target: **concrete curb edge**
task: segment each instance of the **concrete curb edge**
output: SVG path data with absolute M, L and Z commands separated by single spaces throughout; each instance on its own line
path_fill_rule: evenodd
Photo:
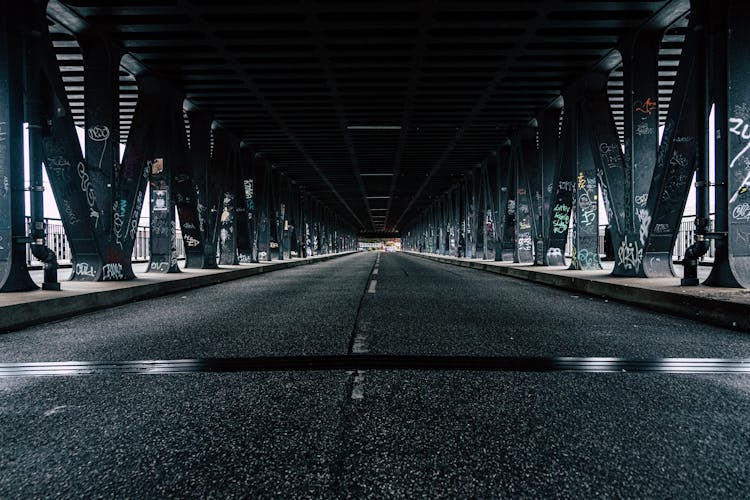
M 322 262 L 336 258 L 354 254 L 359 252 L 354 251 L 326 255 L 318 257 L 280 261 L 258 267 L 234 269 L 227 269 L 222 272 L 186 277 L 182 279 L 151 283 L 104 291 L 98 291 L 24 303 L 10 305 L 0 308 L 0 334 L 39 324 L 67 318 L 107 308 L 115 307 L 138 301 L 181 292 L 231 281 L 274 271 Z
M 460 267 L 466 267 L 567 290 L 605 298 L 714 325 L 741 331 L 750 331 L 750 308 L 745 304 L 719 300 L 717 299 L 631 286 L 626 284 L 619 284 L 572 276 L 564 276 L 521 268 L 492 265 L 478 261 L 473 261 L 448 259 L 440 256 L 422 254 L 410 252 L 403 252 L 406 254 Z

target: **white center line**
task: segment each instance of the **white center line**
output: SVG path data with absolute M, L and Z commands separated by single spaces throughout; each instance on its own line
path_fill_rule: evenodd
M 361 371 L 357 371 L 353 381 L 351 395 L 351 399 L 359 400 L 364 398 L 364 384 L 365 372 Z
M 372 273 L 373 275 L 377 275 L 378 273 L 378 268 L 375 268 Z
M 376 293 L 376 289 L 377 281 L 375 280 L 371 280 L 370 285 L 369 283 L 368 293 L 372 293 L 372 294 Z

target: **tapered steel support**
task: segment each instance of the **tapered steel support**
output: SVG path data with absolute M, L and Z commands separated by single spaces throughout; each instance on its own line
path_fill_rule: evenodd
M 289 182 L 289 205 L 287 209 L 287 218 L 286 220 L 289 244 L 289 250 L 290 258 L 297 258 L 301 256 L 300 247 L 299 221 L 300 205 L 300 192 L 296 182 L 290 179 Z M 341 248 L 343 243 L 337 241 L 337 248 Z M 337 227 L 337 237 L 341 237 L 338 226 Z
M 569 124 L 570 128 L 569 132 L 576 134 L 574 153 L 576 165 L 576 176 L 574 196 L 574 222 L 573 245 L 571 263 L 569 268 L 575 270 L 592 270 L 601 269 L 599 241 L 599 208 L 598 204 L 599 196 L 598 172 L 591 145 L 592 141 L 591 131 L 584 116 L 585 111 L 581 103 L 584 98 L 585 87 L 571 91 L 565 97 L 566 103 L 570 100 L 572 105 L 579 109 Z
M 482 225 L 484 241 L 483 252 L 483 259 L 492 260 L 496 260 L 496 248 L 498 247 L 497 234 L 497 222 L 498 218 L 497 205 L 497 188 L 498 186 L 496 165 L 497 161 L 496 154 L 492 154 L 488 160 L 482 163 L 481 175 L 482 193 L 483 202 L 482 211 Z
M 631 170 L 625 160 L 607 94 L 607 74 L 595 73 L 586 77 L 584 95 L 581 104 L 582 113 L 580 117 L 583 129 L 582 136 L 588 142 L 604 204 L 607 211 L 612 242 L 616 250 L 614 274 L 624 276 L 638 276 L 642 260 L 644 235 L 641 239 L 633 233 L 632 184 Z M 646 213 L 642 218 L 647 230 L 650 219 Z
M 37 290 L 37 286 L 31 279 L 25 262 L 26 238 L 24 198 L 23 143 L 23 28 L 24 24 L 15 2 L 3 0 L 0 4 L 0 11 L 4 13 L 0 18 L 0 292 L 15 292 Z
M 214 133 L 214 151 L 212 172 L 215 184 L 213 191 L 219 193 L 219 199 L 215 204 L 218 213 L 217 228 L 217 240 L 219 255 L 219 264 L 228 265 L 235 265 L 239 263 L 237 252 L 236 215 L 236 206 L 235 199 L 237 179 L 240 159 L 240 147 L 239 140 L 232 134 L 222 128 L 215 128 Z
M 270 173 L 270 230 L 271 240 L 270 244 L 271 252 L 270 250 L 272 260 L 283 260 L 282 242 L 283 236 L 282 215 L 283 203 L 281 195 L 280 182 L 280 172 L 276 166 L 272 165 Z
M 449 208 L 449 226 L 448 230 L 449 250 L 449 255 L 455 257 L 459 257 L 459 246 L 461 237 L 460 230 L 460 209 L 459 205 L 460 195 L 460 187 L 455 186 L 448 192 Z
M 148 267 L 148 272 L 171 273 L 180 272 L 177 262 L 177 254 L 175 217 L 179 205 L 182 224 L 187 224 L 185 231 L 195 239 L 200 237 L 199 229 L 194 226 L 198 223 L 197 205 L 193 198 L 191 172 L 186 152 L 187 148 L 183 110 L 184 97 L 172 89 L 168 83 L 158 78 L 148 77 L 139 79 L 140 86 L 145 91 L 158 97 L 161 106 L 153 110 L 156 126 L 152 133 L 155 145 L 147 162 L 149 177 L 150 199 L 150 261 Z M 184 243 L 196 243 L 188 237 Z
M 750 92 L 746 86 L 750 76 L 750 65 L 747 60 L 747 48 L 750 41 L 746 27 L 750 17 L 750 4 L 735 0 L 712 2 L 710 23 L 712 35 L 711 48 L 708 52 L 715 55 L 713 85 L 715 100 L 715 117 L 717 132 L 715 155 L 716 177 L 715 207 L 716 211 L 716 243 L 715 264 L 705 285 L 750 288 Z
M 510 142 L 497 148 L 497 169 L 499 182 L 498 187 L 498 202 L 500 213 L 498 228 L 499 255 L 496 251 L 496 260 L 509 261 L 514 260 L 515 250 L 516 188 L 516 178 L 511 159 L 512 148 Z
M 311 257 L 313 254 L 313 239 L 312 216 L 312 202 L 309 193 L 303 193 L 303 237 L 304 257 Z
M 279 177 L 279 251 L 280 259 L 287 260 L 291 258 L 291 242 L 289 222 L 291 211 L 291 184 L 289 178 L 282 172 Z
M 679 63 L 675 82 L 666 119 L 647 202 L 647 209 L 651 219 L 643 257 L 643 274 L 648 277 L 673 277 L 672 252 L 681 220 L 697 161 L 703 161 L 703 156 L 700 152 L 705 141 L 707 116 L 704 102 L 706 91 L 706 65 L 704 45 L 705 25 L 705 1 L 691 2 L 691 15 Z
M 109 234 L 104 230 L 103 209 L 100 197 L 107 197 L 111 193 L 97 193 L 92 180 L 93 173 L 81 150 L 71 111 L 46 23 L 39 30 L 39 38 L 41 46 L 40 60 L 42 76 L 42 96 L 41 111 L 46 125 L 43 135 L 43 159 L 55 198 L 60 205 L 59 209 L 72 255 L 72 279 L 89 281 L 103 279 L 104 256 L 107 250 Z
M 549 227 L 545 244 L 546 249 L 545 258 L 546 264 L 552 266 L 566 266 L 565 253 L 576 190 L 576 177 L 578 137 L 576 128 L 579 112 L 577 104 L 573 103 L 571 99 L 565 99 L 562 115 L 562 130 L 560 140 L 560 158 L 552 178 L 552 196 L 550 200 L 550 209 L 548 213 Z
M 173 193 L 171 187 L 171 178 L 170 157 L 165 154 L 158 155 L 151 161 L 149 166 L 150 210 L 149 232 L 150 260 L 147 270 L 151 272 L 168 273 L 175 273 L 180 272 L 177 262 L 175 223 L 175 211 Z
M 100 218 L 98 226 L 103 232 L 110 235 L 110 239 L 114 244 L 109 246 L 105 260 L 109 263 L 116 264 L 126 260 L 122 254 L 127 206 L 122 206 L 117 193 L 118 182 L 116 171 L 119 167 L 119 66 L 123 51 L 95 36 L 83 36 L 79 40 L 83 58 L 84 77 L 85 155 L 88 165 L 88 176 L 100 203 Z M 132 275 L 132 268 L 128 273 Z
M 257 230 L 255 222 L 255 209 L 253 163 L 255 153 L 250 146 L 242 146 L 240 153 L 240 167 L 238 171 L 238 185 L 236 190 L 237 204 L 237 230 L 238 258 L 240 263 L 246 263 L 257 262 L 257 248 L 255 243 Z
M 260 155 L 256 155 L 254 165 L 256 206 L 257 222 L 257 239 L 258 261 L 270 261 L 271 257 L 270 249 L 271 239 L 271 233 L 269 212 L 270 172 L 270 163 Z
M 168 118 L 169 141 L 172 158 L 172 188 L 176 211 L 178 216 L 186 258 L 186 268 L 190 262 L 202 262 L 204 255 L 205 237 L 200 228 L 201 224 L 199 212 L 197 185 L 193 176 L 193 166 L 188 154 L 188 143 L 186 133 L 183 107 L 184 99 L 182 95 L 174 95 L 172 112 Z
M 534 231 L 535 219 L 534 192 L 532 191 L 530 178 L 535 176 L 537 168 L 535 128 L 528 127 L 518 131 L 512 140 L 512 145 L 511 161 L 515 177 L 516 191 L 515 244 L 513 261 L 519 263 L 534 263 Z
M 642 253 L 650 230 L 651 222 L 648 199 L 658 152 L 659 105 L 658 78 L 658 57 L 662 32 L 658 30 L 641 30 L 630 37 L 623 51 L 624 101 L 624 159 L 625 163 L 623 205 L 624 217 L 622 222 L 619 246 L 615 244 L 615 266 L 613 274 L 628 276 L 644 276 Z
M 195 201 L 197 210 L 199 241 L 195 252 L 191 251 L 186 253 L 186 268 L 203 269 L 217 269 L 216 248 L 214 238 L 214 227 L 215 219 L 212 215 L 209 199 L 210 184 L 208 173 L 211 167 L 211 130 L 213 119 L 211 115 L 202 111 L 192 110 L 187 112 L 190 132 L 190 152 L 189 163 L 195 190 Z
M 547 109 L 541 114 L 538 134 L 539 138 L 539 157 L 542 193 L 540 216 L 540 238 L 538 238 L 535 255 L 539 255 L 541 259 L 540 265 L 559 265 L 564 264 L 564 257 L 559 246 L 554 246 L 558 251 L 551 251 L 550 242 L 555 214 L 553 210 L 556 206 L 557 196 L 557 189 L 559 185 L 560 167 L 561 156 L 560 123 L 562 108 L 558 105 Z M 569 217 L 570 210 L 568 207 L 567 213 Z

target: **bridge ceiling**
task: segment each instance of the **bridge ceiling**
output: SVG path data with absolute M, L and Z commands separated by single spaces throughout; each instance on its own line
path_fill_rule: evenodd
M 609 71 L 617 65 L 613 50 L 622 36 L 645 23 L 664 28 L 687 10 L 687 1 L 523 0 L 265 0 L 51 0 L 49 11 L 55 42 L 73 104 L 82 109 L 80 58 L 69 35 L 91 28 L 118 42 L 145 68 L 170 79 L 196 107 L 212 112 L 218 121 L 263 153 L 313 195 L 365 230 L 394 230 L 431 202 L 429 198 L 448 189 L 464 171 L 484 159 L 497 145 L 560 95 L 561 88 L 594 67 Z M 136 88 L 132 76 L 123 71 L 121 83 L 124 134 L 135 102 Z

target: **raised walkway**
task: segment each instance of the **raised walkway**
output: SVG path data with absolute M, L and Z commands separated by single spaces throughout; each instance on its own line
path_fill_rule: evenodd
M 95 282 L 66 281 L 71 269 L 60 269 L 58 273 L 62 291 L 45 291 L 41 290 L 18 293 L 0 293 L 0 333 L 19 329 L 31 325 L 43 323 L 140 300 L 176 293 L 191 289 L 207 286 L 269 272 L 323 261 L 349 254 L 354 252 L 344 252 L 304 258 L 230 266 L 223 265 L 218 269 L 209 270 L 193 269 L 183 269 L 181 273 L 167 274 L 145 272 L 147 264 L 133 264 L 137 279 L 131 281 Z M 43 278 L 41 271 L 31 271 L 31 277 L 40 285 Z
M 604 269 L 597 271 L 570 270 L 562 266 L 547 267 L 516 263 L 454 257 L 413 252 L 406 253 L 439 262 L 476 269 L 578 292 L 615 300 L 716 325 L 743 331 L 750 331 L 750 290 L 746 289 L 699 286 L 680 286 L 680 277 L 683 273 L 682 266 L 674 265 L 678 278 L 625 278 L 611 276 L 614 262 L 602 262 Z M 711 268 L 699 266 L 699 278 L 703 281 L 708 275 Z

